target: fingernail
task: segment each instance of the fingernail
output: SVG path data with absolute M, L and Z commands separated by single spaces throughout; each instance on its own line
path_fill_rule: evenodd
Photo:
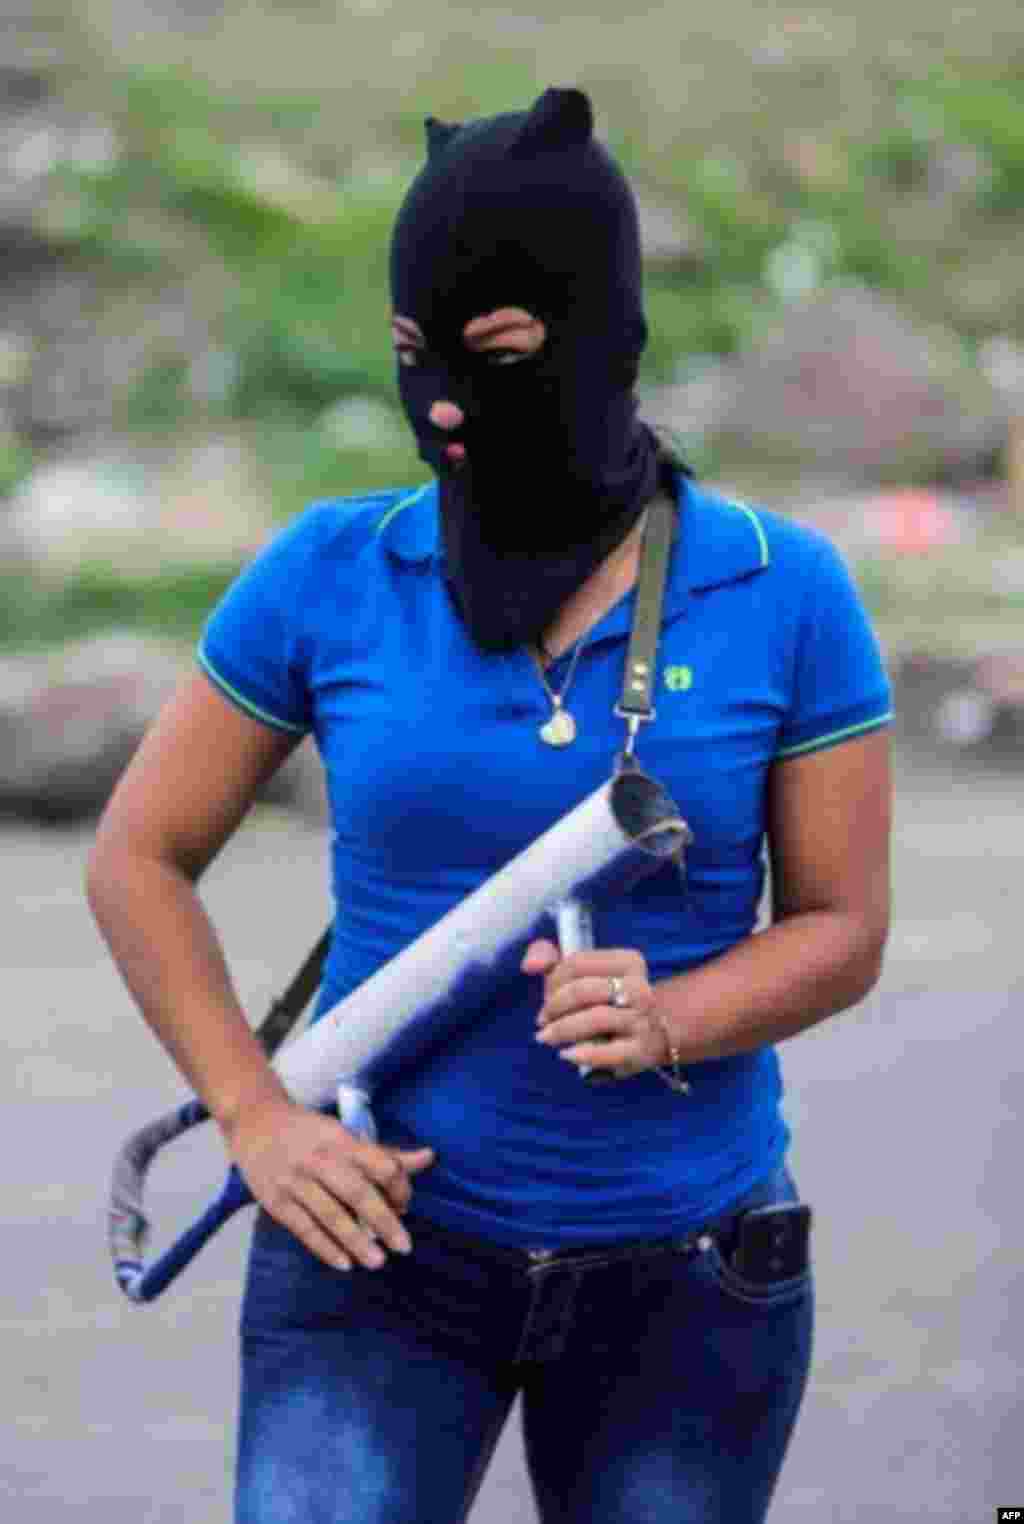
M 368 1261 L 371 1267 L 376 1268 L 382 1267 L 386 1262 L 386 1255 L 377 1248 L 372 1248 L 368 1255 Z

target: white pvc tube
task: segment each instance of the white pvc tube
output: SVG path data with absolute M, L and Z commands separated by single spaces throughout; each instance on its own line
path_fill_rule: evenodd
M 670 798 L 655 781 L 635 769 L 609 780 L 323 1016 L 275 1058 L 274 1067 L 295 1101 L 316 1108 L 334 1100 L 340 1083 L 353 1094 L 345 1104 L 354 1120 L 383 1076 L 394 1074 L 468 1023 L 485 1007 L 488 993 L 507 975 L 510 957 L 568 900 L 587 906 L 609 900 L 668 861 L 680 862 L 690 834 Z

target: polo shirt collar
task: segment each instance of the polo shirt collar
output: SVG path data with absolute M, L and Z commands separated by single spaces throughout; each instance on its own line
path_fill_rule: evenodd
M 691 594 L 734 582 L 765 569 L 769 563 L 768 545 L 759 516 L 748 505 L 703 491 L 681 473 L 677 477 L 678 521 L 665 592 L 665 614 L 682 613 Z M 438 486 L 436 479 L 401 497 L 383 516 L 377 531 L 385 548 L 393 556 L 409 564 L 443 560 L 438 509 Z M 632 598 L 615 608 L 601 625 L 602 634 L 617 633 L 617 623 L 628 629 Z

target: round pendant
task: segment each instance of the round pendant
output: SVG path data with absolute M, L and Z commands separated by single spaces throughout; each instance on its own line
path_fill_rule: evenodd
M 563 708 L 559 706 L 545 724 L 540 727 L 539 734 L 542 740 L 553 747 L 562 747 L 574 742 L 577 733 L 575 723 L 571 715 Z

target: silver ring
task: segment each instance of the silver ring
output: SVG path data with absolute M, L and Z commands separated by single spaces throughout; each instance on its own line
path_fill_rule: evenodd
M 610 982 L 612 989 L 610 1000 L 610 1004 L 617 1008 L 625 1008 L 630 1004 L 625 992 L 622 978 L 618 976 L 610 976 Z

